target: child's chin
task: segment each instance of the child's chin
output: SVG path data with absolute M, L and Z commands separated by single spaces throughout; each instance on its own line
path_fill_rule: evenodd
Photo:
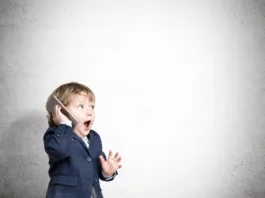
M 82 133 L 83 135 L 87 136 L 89 134 L 90 130 L 91 129 L 87 130 L 83 130 Z

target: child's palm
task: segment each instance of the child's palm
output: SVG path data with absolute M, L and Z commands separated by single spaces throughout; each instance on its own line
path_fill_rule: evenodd
M 109 155 L 107 159 L 105 160 L 101 155 L 100 157 L 102 168 L 107 175 L 112 176 L 119 168 L 123 165 L 119 164 L 121 160 L 121 156 L 119 157 L 118 151 L 114 156 L 113 158 L 112 153 L 112 151 L 109 151 Z

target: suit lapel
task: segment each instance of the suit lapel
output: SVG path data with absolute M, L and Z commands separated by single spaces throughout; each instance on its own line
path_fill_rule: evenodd
M 90 154 L 89 148 L 87 147 L 85 143 L 79 136 L 75 135 L 75 139 L 83 146 L 86 151 Z M 89 146 L 90 146 L 90 145 L 89 144 Z

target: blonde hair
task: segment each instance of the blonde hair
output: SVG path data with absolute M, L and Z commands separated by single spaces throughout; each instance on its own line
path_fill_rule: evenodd
M 72 96 L 78 94 L 84 93 L 87 94 L 91 101 L 95 102 L 95 96 L 92 90 L 88 87 L 84 85 L 77 82 L 70 82 L 61 85 L 54 90 L 49 96 L 46 103 L 46 109 L 48 113 L 48 115 L 46 116 L 48 120 L 48 123 L 49 127 L 56 126 L 53 120 L 53 118 L 52 114 L 48 111 L 47 104 L 47 103 L 49 100 L 53 95 L 59 99 L 63 104 L 63 105 L 67 106 L 69 103 Z

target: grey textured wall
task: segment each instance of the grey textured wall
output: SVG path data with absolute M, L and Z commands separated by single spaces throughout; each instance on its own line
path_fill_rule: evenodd
M 110 184 L 103 184 L 105 197 L 156 198 L 160 197 L 171 198 L 181 197 L 186 198 L 265 198 L 265 192 L 265 102 L 264 98 L 265 80 L 265 0 L 167 1 L 52 1 L 0 0 L 0 140 L 0 197 L 39 198 L 43 197 L 48 183 L 48 161 L 43 149 L 42 137 L 47 126 L 45 117 L 44 104 L 49 93 L 59 84 L 72 80 L 86 83 L 94 89 L 98 98 L 96 129 L 100 131 L 105 144 L 105 149 L 114 148 L 124 155 L 124 167 L 116 181 Z M 137 134 L 140 138 L 135 140 Z

